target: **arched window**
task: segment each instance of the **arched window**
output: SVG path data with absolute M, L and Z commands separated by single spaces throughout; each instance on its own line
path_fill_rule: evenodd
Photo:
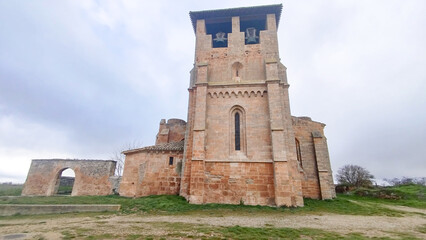
M 302 163 L 302 159 L 300 146 L 300 142 L 297 140 L 299 139 L 295 139 L 296 147 L 297 160 L 300 166 L 303 167 Z
M 237 151 L 241 150 L 241 140 L 240 123 L 240 116 L 239 112 L 236 112 L 235 115 L 235 121 L 234 119 L 235 125 L 235 150 Z
M 230 148 L 230 153 L 231 155 L 235 155 L 242 156 L 246 154 L 246 138 L 245 117 L 245 113 L 244 109 L 240 106 L 235 106 L 231 108 L 230 113 L 230 119 L 229 117 L 230 123 L 230 140 L 229 144 Z

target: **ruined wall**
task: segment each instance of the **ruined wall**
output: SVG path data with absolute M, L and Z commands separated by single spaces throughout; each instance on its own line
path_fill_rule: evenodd
M 185 135 L 186 127 L 186 123 L 184 120 L 178 119 L 169 119 L 166 124 L 165 118 L 160 121 L 159 131 L 156 138 L 156 145 L 161 144 L 163 144 L 171 142 L 178 142 L 184 139 Z
M 22 193 L 23 196 L 37 195 L 44 196 L 54 195 L 59 187 L 59 177 L 63 171 L 69 168 L 75 172 L 75 180 L 71 196 L 94 195 L 107 195 L 112 194 L 112 185 L 109 179 L 114 173 L 116 165 L 116 161 L 90 160 L 75 160 L 53 159 L 49 159 L 47 160 L 32 160 L 31 166 L 26 179 Z
M 159 195 L 163 194 L 174 195 L 179 194 L 180 186 L 183 151 L 169 151 L 145 151 L 130 153 L 126 154 L 125 165 L 122 180 L 120 186 L 120 196 L 135 197 L 153 195 Z M 169 165 L 170 157 L 173 157 L 173 164 Z
M 305 197 L 319 199 L 329 199 L 335 197 L 335 193 L 328 151 L 326 143 L 326 139 L 323 131 L 325 124 L 313 121 L 308 117 L 292 117 L 293 127 L 295 134 L 295 138 L 300 142 L 301 158 L 302 176 L 303 196 Z M 321 179 L 322 181 L 322 188 L 321 185 Z

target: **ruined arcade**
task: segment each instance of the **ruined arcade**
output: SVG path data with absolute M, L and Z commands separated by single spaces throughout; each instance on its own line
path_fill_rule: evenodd
M 191 12 L 190 15 L 196 38 L 194 66 L 190 73 L 188 115 L 187 122 L 175 119 L 161 122 L 155 146 L 125 151 L 126 158 L 122 182 L 120 188 L 120 195 L 133 197 L 157 194 L 179 194 L 192 203 L 219 203 L 284 206 L 303 206 L 303 197 L 322 199 L 334 198 L 335 194 L 326 139 L 323 131 L 325 124 L 313 121 L 308 117 L 291 117 L 288 90 L 289 86 L 286 75 L 286 68 L 280 61 L 278 46 L 277 31 L 283 5 L 264 6 Z

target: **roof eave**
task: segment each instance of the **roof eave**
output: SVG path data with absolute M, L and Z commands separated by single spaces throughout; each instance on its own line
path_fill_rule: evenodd
M 200 19 L 204 19 L 217 15 L 214 17 L 224 17 L 241 16 L 255 14 L 272 14 L 272 13 L 276 14 L 277 26 L 278 27 L 281 14 L 283 6 L 282 4 L 276 4 L 272 5 L 264 5 L 260 6 L 242 7 L 238 8 L 218 9 L 214 10 L 196 11 L 190 11 L 189 13 L 193 27 L 195 33 L 196 31 L 196 20 Z

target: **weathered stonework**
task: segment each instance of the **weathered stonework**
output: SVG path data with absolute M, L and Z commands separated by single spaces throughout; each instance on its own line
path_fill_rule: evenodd
M 293 123 L 293 127 L 295 134 L 295 138 L 300 142 L 301 159 L 300 168 L 301 166 L 303 192 L 303 196 L 306 197 L 320 199 L 328 199 L 336 197 L 334 186 L 332 179 L 332 174 L 326 139 L 323 131 L 325 124 L 313 121 L 308 117 L 292 117 Z
M 184 138 L 186 129 L 186 122 L 179 119 L 170 119 L 166 122 L 163 118 L 160 122 L 159 129 L 156 140 L 156 145 L 122 152 L 126 155 L 124 170 L 119 192 L 121 196 L 134 197 L 165 194 L 178 194 L 180 189 L 182 163 L 183 155 Z
M 126 156 L 126 162 L 120 187 L 120 196 L 135 197 L 153 195 L 160 195 L 164 194 L 173 195 L 178 195 L 180 187 L 183 149 L 183 141 L 170 144 L 157 145 L 156 147 L 137 149 L 123 152 Z
M 326 199 L 335 197 L 334 188 L 326 139 L 323 132 L 324 124 L 316 122 L 306 117 L 291 117 L 286 68 L 280 61 L 278 46 L 277 31 L 282 5 L 265 6 L 195 12 L 190 13 L 196 37 L 194 68 L 191 70 L 187 124 L 180 120 L 161 121 L 155 146 L 126 151 L 126 160 L 120 194 L 127 196 L 142 196 L 154 194 L 179 194 L 192 203 L 219 203 L 284 206 L 303 206 L 303 197 Z M 172 156 L 182 163 L 182 168 L 168 164 L 168 159 Z
M 281 63 L 278 48 L 277 29 L 281 13 L 282 5 L 265 6 L 194 12 L 190 14 L 196 37 L 194 67 L 191 71 L 187 122 L 179 119 L 161 120 L 155 145 L 123 152 L 126 156 L 123 176 L 118 191 L 119 177 L 113 177 L 116 161 L 66 160 L 59 159 L 45 160 L 33 160 L 21 195 L 54 195 L 59 187 L 59 177 L 64 169 L 71 168 L 76 172 L 72 195 L 106 195 L 118 192 L 123 196 L 134 197 L 163 194 L 179 194 L 192 203 L 218 203 L 284 206 L 303 206 L 303 197 L 322 199 L 335 198 L 335 193 L 326 138 L 323 131 L 325 124 L 313 121 L 307 117 L 292 117 L 290 111 L 286 67 Z
M 115 161 L 93 160 L 76 160 L 54 159 L 44 159 L 42 160 L 32 160 L 31 166 L 22 192 L 22 196 L 50 196 L 56 194 L 59 186 L 61 173 L 67 169 L 72 169 L 75 173 L 75 179 L 71 196 L 94 195 L 108 195 L 113 193 L 113 185 L 110 179 L 114 174 L 116 163 Z
M 161 119 L 160 124 L 159 131 L 156 138 L 156 145 L 163 144 L 171 142 L 176 142 L 183 141 L 185 136 L 186 127 L 186 123 L 184 120 L 178 119 L 169 119 L 166 123 L 165 119 Z

